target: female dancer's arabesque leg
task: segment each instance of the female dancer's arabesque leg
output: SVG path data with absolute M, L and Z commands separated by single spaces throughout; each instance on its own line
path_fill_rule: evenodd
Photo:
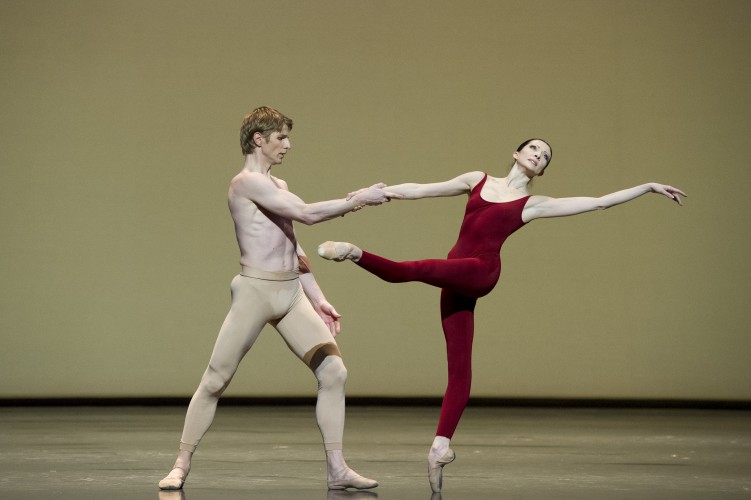
M 386 281 L 395 283 L 406 282 L 421 282 L 441 288 L 441 317 L 447 349 L 448 383 L 442 404 L 441 413 L 435 439 L 428 455 L 428 474 L 431 487 L 434 492 L 441 492 L 443 467 L 455 459 L 455 453 L 448 447 L 469 398 L 471 382 L 471 363 L 474 320 L 474 309 L 477 298 L 489 293 L 496 283 L 500 267 L 494 269 L 479 258 L 435 259 L 401 262 L 392 261 L 364 251 L 350 243 L 342 242 L 326 242 L 319 246 L 318 252 L 321 257 L 334 261 L 352 260 L 360 267 Z
M 466 296 L 478 298 L 487 294 L 495 285 L 497 278 L 482 260 L 475 258 L 431 259 L 399 262 L 393 261 L 362 250 L 362 255 L 355 263 L 369 272 L 388 282 L 394 283 L 413 282 L 422 282 L 436 287 L 453 291 Z
M 441 294 L 441 319 L 447 348 L 448 382 L 442 404 L 440 417 L 435 439 L 428 455 L 428 475 L 431 488 L 436 493 L 441 491 L 443 467 L 456 458 L 449 445 L 470 395 L 472 370 L 471 364 L 474 329 L 474 310 L 477 297 L 487 294 L 494 285 L 496 278 L 479 259 L 468 258 L 439 260 L 435 259 L 405 262 L 395 262 L 363 251 L 362 256 L 355 262 L 362 268 L 389 282 L 402 282 L 417 281 L 443 288 Z

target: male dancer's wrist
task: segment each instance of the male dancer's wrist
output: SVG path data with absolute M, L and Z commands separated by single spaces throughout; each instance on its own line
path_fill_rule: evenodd
M 348 200 L 347 201 L 351 202 L 352 206 L 352 207 L 349 212 L 354 212 L 359 210 L 363 208 L 365 204 L 360 202 L 356 199 L 356 196 L 354 196 Z

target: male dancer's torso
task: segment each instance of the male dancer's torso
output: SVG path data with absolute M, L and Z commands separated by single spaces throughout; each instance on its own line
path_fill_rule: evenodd
M 291 219 L 269 212 L 241 193 L 245 192 L 243 184 L 253 182 L 244 169 L 231 182 L 228 194 L 228 206 L 234 222 L 236 236 L 241 255 L 240 265 L 261 270 L 275 272 L 293 271 L 297 269 L 299 264 L 297 253 L 297 242 Z M 273 183 L 280 189 L 287 190 L 287 186 L 285 182 L 272 176 Z

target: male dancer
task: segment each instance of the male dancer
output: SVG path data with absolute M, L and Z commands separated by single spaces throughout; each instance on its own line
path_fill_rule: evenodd
M 229 208 L 234 221 L 242 269 L 231 283 L 232 299 L 231 308 L 222 326 L 207 368 L 187 410 L 178 456 L 171 472 L 159 482 L 159 489 L 171 490 L 181 489 L 190 470 L 192 456 L 199 442 L 212 423 L 218 400 L 230 382 L 241 360 L 254 343 L 265 324 L 274 326 L 291 349 L 315 374 L 319 384 L 316 415 L 327 458 L 328 489 L 368 489 L 379 485 L 376 481 L 361 476 L 347 466 L 343 456 L 344 388 L 347 373 L 334 337 L 340 332 L 339 313 L 327 302 L 312 273 L 306 256 L 296 239 L 292 221 L 314 224 L 357 210 L 366 205 L 377 205 L 389 200 L 382 183 L 361 190 L 353 197 L 307 204 L 288 190 L 285 182 L 271 175 L 271 167 L 280 164 L 291 146 L 289 136 L 293 121 L 270 107 L 260 107 L 244 118 L 241 130 L 241 144 L 245 160 L 243 170 L 231 181 L 228 197 Z

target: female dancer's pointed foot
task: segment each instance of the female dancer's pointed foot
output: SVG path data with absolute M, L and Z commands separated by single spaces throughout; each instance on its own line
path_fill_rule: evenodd
M 318 246 L 318 253 L 322 258 L 339 262 L 349 259 L 350 260 L 357 261 L 362 255 L 362 250 L 350 243 L 346 242 L 339 242 L 327 241 Z
M 370 489 L 378 486 L 378 482 L 360 475 L 350 468 L 346 468 L 346 469 L 336 474 L 336 478 L 328 478 L 328 490 L 341 490 L 349 488 L 362 489 Z
M 190 471 L 176 466 L 171 470 L 169 474 L 158 483 L 160 490 L 181 490 Z
M 442 488 L 442 481 L 443 467 L 448 464 L 454 461 L 456 457 L 454 452 L 450 448 L 441 456 L 429 454 L 428 461 L 428 475 L 431 488 L 434 493 L 440 493 Z

